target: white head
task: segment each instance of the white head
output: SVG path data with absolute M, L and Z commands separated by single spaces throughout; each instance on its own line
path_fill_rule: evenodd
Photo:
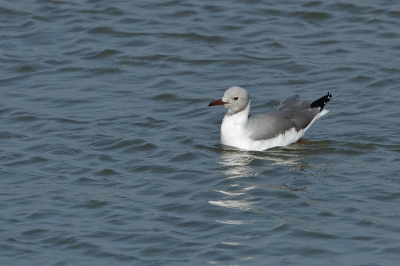
M 227 115 L 232 115 L 242 111 L 246 108 L 250 101 L 248 92 L 243 88 L 236 86 L 234 86 L 226 90 L 222 99 L 212 101 L 209 105 L 210 106 L 223 105 L 228 109 Z

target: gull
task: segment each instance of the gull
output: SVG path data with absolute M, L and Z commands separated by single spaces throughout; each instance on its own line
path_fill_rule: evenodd
M 215 106 L 222 105 L 227 108 L 227 112 L 222 121 L 221 128 L 221 144 L 230 146 L 245 150 L 256 151 L 262 151 L 274 147 L 287 146 L 299 140 L 316 120 L 329 112 L 329 110 L 325 109 L 325 104 L 332 100 L 332 94 L 328 92 L 326 95 L 311 103 L 309 100 L 300 101 L 299 95 L 296 94 L 283 102 L 279 105 L 276 111 L 253 114 L 249 116 L 250 106 L 250 99 L 247 90 L 238 86 L 234 86 L 226 90 L 222 99 L 212 101 L 208 106 Z

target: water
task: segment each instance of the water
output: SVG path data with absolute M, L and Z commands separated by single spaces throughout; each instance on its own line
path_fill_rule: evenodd
M 399 108 L 396 100 L 400 98 L 400 4 L 396 1 L 218 1 L 2 1 L 0 5 L 0 119 L 0 265 L 399 265 L 400 243 Z M 336 99 L 327 106 L 330 112 L 311 127 L 304 137 L 311 142 L 260 152 L 244 152 L 220 146 L 219 128 L 225 109 L 206 107 L 211 100 L 221 98 L 225 89 L 234 85 L 246 87 L 252 99 L 252 112 L 274 109 L 283 100 L 297 92 L 304 99 L 315 100 L 330 91 Z

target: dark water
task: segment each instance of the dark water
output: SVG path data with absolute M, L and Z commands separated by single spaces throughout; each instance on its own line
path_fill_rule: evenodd
M 400 265 L 400 143 L 399 139 L 400 57 L 400 2 L 396 1 L 112 1 L 68 1 L 41 0 L 37 1 L 1 1 L 0 6 L 0 265 Z M 220 98 L 225 90 L 234 85 L 246 87 L 252 98 L 252 112 L 271 110 L 283 100 L 297 92 L 304 99 L 317 99 L 330 91 L 336 99 L 329 104 L 330 113 L 319 120 L 304 136 L 311 142 L 260 152 L 235 151 L 220 145 L 219 128 L 225 108 L 206 108 L 210 100 Z

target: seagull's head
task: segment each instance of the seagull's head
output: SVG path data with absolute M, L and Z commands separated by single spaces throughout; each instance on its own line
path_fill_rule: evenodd
M 242 111 L 246 108 L 249 103 L 249 95 L 247 91 L 245 89 L 238 86 L 234 86 L 226 90 L 222 99 L 212 101 L 208 106 L 224 105 L 228 110 L 228 115 L 232 115 Z

